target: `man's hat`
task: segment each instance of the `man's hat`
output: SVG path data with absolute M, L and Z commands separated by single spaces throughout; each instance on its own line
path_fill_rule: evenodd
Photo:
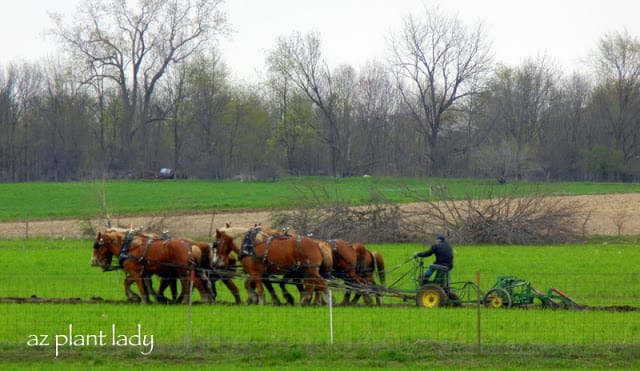
M 440 235 L 435 239 L 443 242 L 445 241 L 445 237 L 441 235 Z

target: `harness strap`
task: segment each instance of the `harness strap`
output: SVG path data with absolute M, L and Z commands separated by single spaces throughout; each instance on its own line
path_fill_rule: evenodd
M 269 236 L 267 240 L 265 242 L 265 250 L 264 254 L 262 258 L 264 263 L 269 263 L 268 257 L 269 249 L 271 243 L 273 239 L 273 236 Z
M 143 263 L 146 261 L 146 256 L 148 252 L 149 248 L 149 247 L 153 241 L 153 239 L 148 237 L 147 242 L 145 245 L 145 248 L 141 257 L 139 259 L 138 257 L 138 262 Z M 166 245 L 166 242 L 165 243 Z
M 252 227 L 247 233 L 244 238 L 241 248 L 240 259 L 241 259 L 245 256 L 255 256 L 254 241 L 257 235 L 260 230 L 260 227 Z
M 133 239 L 133 235 L 132 233 L 128 233 L 124 238 L 121 245 L 119 256 L 119 264 L 121 268 L 123 263 L 125 259 L 129 258 L 129 251 L 131 243 Z

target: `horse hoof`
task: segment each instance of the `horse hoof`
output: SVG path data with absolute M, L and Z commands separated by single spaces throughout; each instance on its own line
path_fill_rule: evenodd
M 157 297 L 157 299 L 158 303 L 163 304 L 169 304 L 169 300 L 165 297 L 164 296 L 161 296 Z

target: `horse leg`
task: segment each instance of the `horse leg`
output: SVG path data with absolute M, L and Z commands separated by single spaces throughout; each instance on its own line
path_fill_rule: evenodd
M 371 306 L 373 303 L 370 294 L 365 294 L 362 296 L 364 301 L 367 306 Z
M 169 284 L 173 302 L 176 303 L 178 298 L 177 285 L 177 278 L 175 278 L 171 277 L 169 280 Z
M 235 300 L 235 304 L 240 304 L 241 300 L 238 287 L 235 284 L 231 279 L 224 279 L 223 282 L 232 294 Z M 215 286 L 214 289 L 215 291 Z
M 347 289 L 346 288 L 345 293 L 343 299 L 341 303 L 342 306 L 347 306 L 351 304 L 350 302 L 351 298 L 351 290 Z
M 133 292 L 130 287 L 134 282 L 133 277 L 132 279 L 131 275 L 127 274 L 124 281 L 125 293 L 129 300 L 135 302 L 140 302 L 141 300 L 140 296 Z
M 196 278 L 199 283 L 200 288 L 199 289 L 202 298 L 205 302 L 210 303 L 215 303 L 215 295 L 212 288 L 212 284 L 208 277 L 204 272 L 199 272 L 201 273 L 196 274 Z
M 192 293 L 191 292 L 190 281 L 188 276 L 180 276 L 179 278 L 181 285 L 182 289 L 180 294 L 177 300 L 178 303 L 184 304 L 188 304 Z
M 169 301 L 164 294 L 164 290 L 165 291 L 167 287 L 171 286 L 171 278 L 163 277 L 161 277 L 160 280 L 158 291 L 156 298 L 158 301 L 164 304 L 168 304 L 170 302 Z M 175 298 L 175 294 L 173 297 Z
M 291 305 L 295 305 L 295 301 L 293 297 L 286 288 L 285 283 L 294 283 L 301 297 L 304 290 L 303 280 L 304 276 L 298 271 L 292 271 L 286 273 L 283 278 L 283 280 L 291 282 L 283 282 L 280 284 L 283 295 L 288 303 Z
M 265 287 L 266 287 L 272 299 L 272 304 L 278 306 L 282 304 L 277 295 L 271 281 L 271 277 L 265 277 L 265 280 L 262 281 L 264 286 Z
M 144 274 L 143 279 L 147 293 L 148 293 L 154 297 L 157 302 L 165 304 L 167 303 L 167 299 L 158 292 L 157 292 L 153 289 L 153 285 L 152 278 L 151 274 Z
M 185 302 L 185 295 L 188 291 L 189 289 L 188 285 L 188 281 L 187 281 L 185 286 L 185 280 L 184 282 L 183 278 L 178 275 L 177 277 L 173 279 L 173 285 L 175 288 L 175 292 L 174 296 L 173 303 L 177 303 L 176 304 Z M 181 290 L 179 294 L 177 294 L 177 288 L 178 282 L 180 282 L 181 288 Z M 173 294 L 174 290 L 172 287 L 172 292 Z
M 326 305 L 328 302 L 328 292 L 327 288 L 326 283 L 322 277 L 320 277 L 314 280 L 315 302 L 318 305 Z
M 245 281 L 245 289 L 247 290 L 248 296 L 247 304 L 257 304 L 258 302 L 258 298 L 255 289 L 255 287 L 253 279 L 249 278 Z
M 140 296 L 142 304 L 148 304 L 150 303 L 149 296 L 146 286 L 145 279 L 140 273 L 136 272 L 135 272 L 131 274 L 131 279 L 136 283 L 141 294 Z
M 361 293 L 355 292 L 355 294 L 351 302 L 350 301 L 350 305 L 355 305 L 357 304 L 359 300 L 362 295 Z
M 304 306 L 307 305 L 311 304 L 314 288 L 313 282 L 309 280 L 305 280 L 304 283 L 304 290 L 301 294 L 300 304 Z
M 182 278 L 183 284 L 183 292 L 187 289 L 187 294 L 183 296 L 182 303 L 184 304 L 188 304 L 190 299 L 193 299 L 192 295 L 193 295 L 191 288 L 197 289 L 200 294 L 202 300 L 207 303 L 212 303 L 212 298 L 210 294 L 206 289 L 204 282 L 201 280 L 200 276 L 193 271 L 188 271 L 184 273 Z
M 377 293 L 373 296 L 375 296 L 376 303 L 378 306 L 382 305 L 382 296 L 379 294 Z
M 283 296 L 288 304 L 291 305 L 295 305 L 295 300 L 293 296 L 289 293 L 284 282 L 281 282 L 280 285 Z
M 214 301 L 215 302 L 217 298 L 217 293 L 216 282 L 220 279 L 212 274 L 209 275 L 210 288 L 211 294 Z
M 265 303 L 264 287 L 263 282 L 261 278 L 257 278 L 254 280 L 255 286 L 255 288 L 258 300 L 258 304 L 260 305 L 264 305 Z

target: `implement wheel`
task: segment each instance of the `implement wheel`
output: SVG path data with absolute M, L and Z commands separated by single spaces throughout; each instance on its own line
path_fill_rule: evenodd
M 434 308 L 446 305 L 447 300 L 447 296 L 444 290 L 441 286 L 434 284 L 426 284 L 419 289 L 417 293 L 416 300 L 418 307 Z
M 510 308 L 512 304 L 512 300 L 511 297 L 507 291 L 501 288 L 495 288 L 488 291 L 484 298 L 484 302 L 485 306 L 492 308 Z

